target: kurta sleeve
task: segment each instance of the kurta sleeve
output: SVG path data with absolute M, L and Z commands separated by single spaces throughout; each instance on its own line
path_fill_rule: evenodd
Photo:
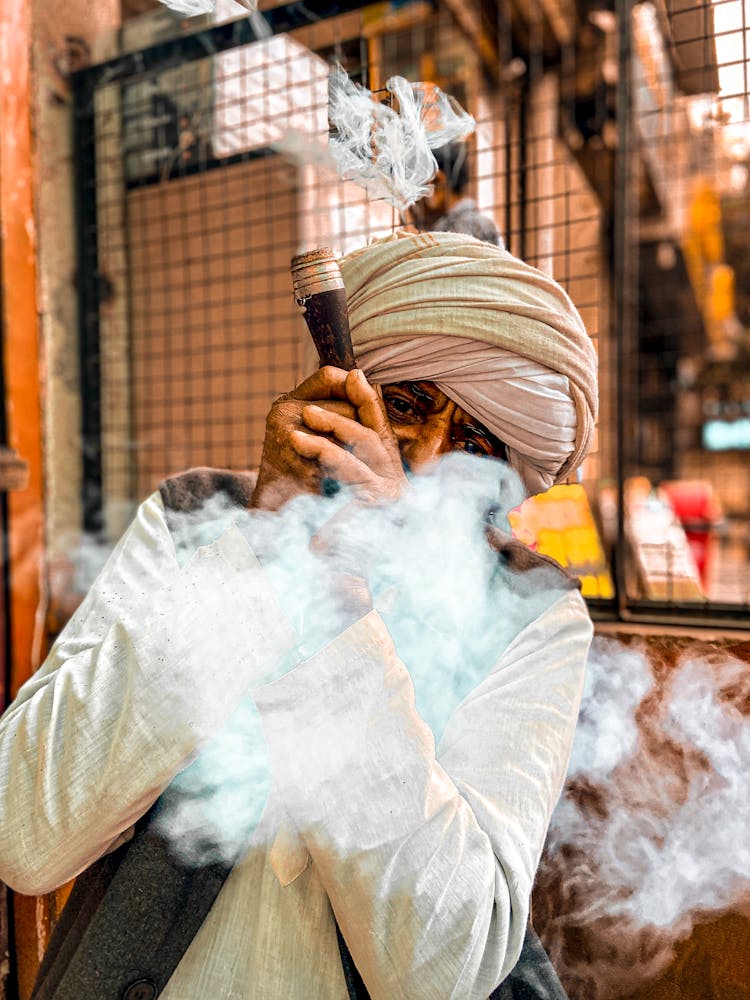
M 251 685 L 270 678 L 296 640 L 249 546 L 237 527 L 230 527 L 215 541 L 199 548 L 185 566 L 179 566 L 160 497 L 156 493 L 145 502 L 40 670 L 24 685 L 0 722 L 0 878 L 21 893 L 41 893 L 51 890 L 84 870 L 149 808 L 174 776 L 237 706 Z
M 412 682 L 375 610 L 306 662 L 255 693 L 269 746 L 274 776 L 328 892 L 336 917 L 373 1000 L 485 999 L 517 961 L 527 923 L 530 891 L 552 810 L 560 793 L 570 752 L 592 628 L 578 590 L 558 597 L 514 638 L 489 675 L 453 712 L 436 754 L 432 732 L 416 712 Z

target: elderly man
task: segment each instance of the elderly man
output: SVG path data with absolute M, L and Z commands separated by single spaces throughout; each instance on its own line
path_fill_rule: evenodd
M 596 363 L 591 343 L 569 298 L 550 278 L 496 247 L 456 234 L 397 234 L 346 257 L 342 262 L 358 371 L 320 370 L 272 407 L 259 476 L 200 470 L 167 481 L 144 505 L 40 671 L 26 684 L 0 723 L 0 876 L 20 892 L 44 893 L 82 872 L 37 992 L 38 997 L 293 998 L 301 1000 L 487 998 L 512 971 L 525 940 L 531 888 L 552 809 L 563 785 L 592 628 L 578 590 L 563 571 L 506 536 L 501 516 L 513 467 L 532 493 L 570 474 L 586 453 L 596 413 Z M 182 861 L 153 863 L 153 830 Z M 228 731 L 242 766 L 214 751 Z M 214 815 L 228 801 L 228 824 L 240 819 L 236 837 Z M 189 816 L 195 802 L 216 806 L 198 821 Z M 319 495 L 330 480 L 344 485 L 333 498 Z

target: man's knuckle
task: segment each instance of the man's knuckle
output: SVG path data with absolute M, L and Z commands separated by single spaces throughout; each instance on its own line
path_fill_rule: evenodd
M 331 387 L 340 381 L 341 373 L 341 369 L 331 365 L 326 365 L 320 369 L 318 374 L 322 379 L 325 386 L 329 388 Z

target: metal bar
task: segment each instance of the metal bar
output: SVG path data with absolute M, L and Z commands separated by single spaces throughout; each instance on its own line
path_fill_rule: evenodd
M 512 179 L 512 134 L 514 110 L 513 95 L 516 89 L 507 78 L 499 88 L 500 113 L 503 124 L 504 202 L 503 211 L 504 218 L 502 235 L 506 248 L 511 249 L 513 184 Z M 497 19 L 496 26 L 499 50 L 498 58 L 501 69 L 510 65 L 513 58 L 513 50 L 511 24 L 512 17 L 507 0 L 499 0 L 497 7 Z
M 9 702 L 8 694 L 11 684 L 11 670 L 12 648 L 10 637 L 10 557 L 7 498 L 4 492 L 0 491 L 0 653 L 2 659 L 0 667 L 0 714 Z M 4 352 L 5 333 L 4 326 L 3 289 L 3 259 L 0 253 L 0 418 L 0 446 L 6 446 L 8 441 Z
M 10 892 L 5 885 L 0 884 L 0 996 L 7 1000 L 18 1000 L 17 980 L 15 970 L 15 950 L 13 946 L 14 937 L 13 932 L 13 914 L 12 897 Z
M 615 154 L 612 237 L 612 297 L 613 315 L 610 329 L 615 341 L 616 373 L 616 405 L 615 409 L 617 458 L 618 504 L 616 556 L 614 579 L 617 605 L 620 617 L 624 619 L 628 611 L 625 563 L 626 544 L 625 529 L 625 479 L 631 472 L 631 450 L 633 431 L 637 424 L 633 422 L 633 397 L 636 387 L 631 371 L 637 319 L 636 287 L 637 263 L 634 268 L 635 243 L 632 238 L 633 200 L 631 169 L 633 162 L 633 141 L 631 119 L 631 22 L 632 0 L 615 0 L 618 26 L 618 76 L 616 94 L 617 148 Z
M 277 155 L 277 151 L 269 147 L 264 147 L 257 149 L 247 150 L 218 158 L 206 158 L 187 164 L 181 164 L 169 176 L 170 178 L 180 179 L 209 171 L 218 168 L 224 168 L 234 165 Z M 150 185 L 163 183 L 165 179 L 164 173 L 158 170 L 154 174 L 125 182 L 126 190 L 137 190 Z
M 82 462 L 82 524 L 84 531 L 100 538 L 103 528 L 103 495 L 100 370 L 99 271 L 98 264 L 95 123 L 93 102 L 95 85 L 91 79 L 78 74 L 73 79 L 74 118 L 73 123 L 73 151 L 76 229 L 77 292 L 78 300 Z
M 620 608 L 614 616 L 605 609 L 588 603 L 593 621 L 619 621 L 625 624 L 662 625 L 703 628 L 713 627 L 728 631 L 748 631 L 750 627 L 750 618 L 747 614 L 747 609 L 737 605 L 704 603 L 706 604 L 692 604 L 685 602 L 667 605 L 656 601 L 629 601 L 624 610 Z
M 528 199 L 527 193 L 528 183 L 528 162 L 527 147 L 528 113 L 531 91 L 531 66 L 521 82 L 517 106 L 518 114 L 518 188 L 519 220 L 518 255 L 523 261 L 527 258 L 527 227 Z
M 162 70 L 216 54 L 260 40 L 267 35 L 283 34 L 316 22 L 359 10 L 371 5 L 371 0 L 297 0 L 292 3 L 274 8 L 266 12 L 172 39 L 78 71 L 72 76 L 80 95 L 92 96 L 96 88 L 158 69 Z M 259 32 L 257 17 L 266 21 L 267 33 Z

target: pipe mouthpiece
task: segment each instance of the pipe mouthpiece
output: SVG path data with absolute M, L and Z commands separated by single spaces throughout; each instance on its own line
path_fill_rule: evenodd
M 296 255 L 291 262 L 291 271 L 295 301 L 302 307 L 309 296 L 323 292 L 345 289 L 338 262 L 333 250 L 327 247 L 322 247 Z

